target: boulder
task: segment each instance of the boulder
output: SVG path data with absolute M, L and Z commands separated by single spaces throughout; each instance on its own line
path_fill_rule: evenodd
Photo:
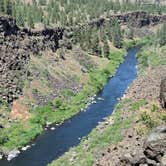
M 161 166 L 166 166 L 166 154 L 161 158 L 160 162 Z
M 6 35 L 17 34 L 17 33 L 19 30 L 19 29 L 16 24 L 16 21 L 12 18 L 8 16 L 0 16 L 0 33 L 3 33 L 6 37 Z
M 137 151 L 136 155 L 133 157 L 132 161 L 132 165 L 135 165 L 146 164 L 147 160 L 145 155 L 143 154 L 142 150 L 138 150 L 140 151 Z
M 8 154 L 7 159 L 9 161 L 18 156 L 19 153 L 20 155 L 20 151 L 16 149 L 14 150 L 13 150 Z
M 165 78 L 161 81 L 160 90 L 160 102 L 162 107 L 165 108 L 166 108 L 166 78 Z
M 0 161 L 3 157 L 4 156 L 0 154 Z
M 148 158 L 156 161 L 159 162 L 162 156 L 164 156 L 166 152 L 166 126 L 164 125 L 159 127 L 155 130 L 149 135 L 144 144 L 144 153 L 146 156 Z

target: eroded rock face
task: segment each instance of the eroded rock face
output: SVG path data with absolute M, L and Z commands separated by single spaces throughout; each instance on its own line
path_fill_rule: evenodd
M 19 29 L 16 24 L 15 20 L 9 17 L 2 17 L 4 16 L 0 17 L 0 99 L 2 99 L 8 103 L 12 103 L 15 100 L 21 95 L 22 95 L 22 91 L 24 86 L 24 81 L 28 79 L 28 78 L 31 74 L 28 70 L 27 66 L 29 62 L 31 54 L 36 55 L 37 55 L 42 51 L 47 50 L 56 51 L 59 47 L 59 40 L 62 39 L 63 33 L 63 28 L 47 29 L 45 29 L 41 31 L 31 31 L 27 29 Z
M 29 60 L 29 54 L 24 48 L 23 44 L 21 40 L 19 42 L 15 36 L 13 36 L 9 38 L 3 38 L 3 41 L 0 46 L 0 98 L 8 102 L 9 103 L 18 98 L 18 97 L 22 92 L 22 80 L 26 79 L 28 74 L 25 67 Z
M 6 35 L 17 34 L 17 33 L 19 29 L 17 25 L 16 26 L 16 21 L 10 17 L 6 17 L 2 16 L 0 18 L 0 33 L 4 33 L 4 35 Z
M 140 11 L 135 11 L 137 12 L 133 12 L 127 13 L 123 15 L 117 15 L 113 16 L 113 18 L 118 19 L 121 23 L 125 23 L 130 22 L 132 26 L 139 28 L 143 27 L 144 26 L 150 25 L 154 25 L 160 22 L 162 22 L 166 21 L 166 18 L 163 16 L 161 16 L 157 15 L 157 16 L 146 13 L 148 12 Z
M 165 108 L 166 108 L 166 78 L 161 81 L 160 90 L 160 102 L 162 107 Z

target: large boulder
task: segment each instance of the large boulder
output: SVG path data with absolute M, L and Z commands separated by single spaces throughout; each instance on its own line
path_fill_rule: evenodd
M 166 154 L 166 126 L 164 125 L 159 127 L 150 134 L 146 140 L 144 144 L 144 154 L 145 154 L 147 158 L 154 160 L 158 162 L 160 162 L 161 158 Z

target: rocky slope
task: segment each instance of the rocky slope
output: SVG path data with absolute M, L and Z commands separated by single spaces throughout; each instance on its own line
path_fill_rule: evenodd
M 35 30 L 31 31 L 27 29 L 21 29 L 16 25 L 15 20 L 9 17 L 5 17 L 1 16 L 0 19 L 0 23 L 1 51 L 0 64 L 1 62 L 0 74 L 1 78 L 0 97 L 1 98 L 9 103 L 18 98 L 23 93 L 23 89 L 24 85 L 23 86 L 22 80 L 24 80 L 32 74 L 27 69 L 28 62 L 30 61 L 30 55 L 38 55 L 42 52 L 50 51 L 54 52 L 60 47 L 65 47 L 68 49 L 72 48 L 70 40 L 70 34 L 77 29 L 83 29 L 88 27 L 101 26 L 106 22 L 114 19 L 118 19 L 121 24 L 126 24 L 129 22 L 135 27 L 139 28 L 143 26 L 154 25 L 162 22 L 166 20 L 166 16 L 162 15 L 163 16 L 158 16 L 150 15 L 145 12 L 133 12 L 131 13 L 127 13 L 123 15 L 115 15 L 108 18 L 101 18 L 79 26 L 77 27 L 60 28 L 50 29 L 44 29 L 40 31 Z
M 127 166 L 134 165 L 134 166 L 143 164 L 147 165 L 160 166 L 166 166 L 165 155 L 165 150 L 166 142 L 165 144 L 166 135 L 165 130 L 166 126 L 159 127 L 152 133 L 148 136 L 144 135 L 138 135 L 138 124 L 139 122 L 137 118 L 129 129 L 125 130 L 123 134 L 123 140 L 119 143 L 117 145 L 113 145 L 101 153 L 101 157 L 98 158 L 95 165 L 98 166 Z M 146 75 L 142 76 L 134 82 L 134 83 L 130 88 L 125 97 L 125 99 L 133 99 L 136 101 L 144 100 L 150 102 L 148 104 L 137 111 L 134 116 L 137 117 L 142 112 L 140 111 L 151 109 L 152 105 L 155 103 L 159 104 L 159 92 L 161 79 L 165 76 L 166 68 L 165 66 L 159 68 L 153 69 L 147 72 Z M 132 113 L 128 111 L 126 106 L 124 109 L 124 118 L 130 117 Z M 157 110 L 159 114 L 165 114 L 164 112 Z M 144 130 L 145 126 L 141 126 L 142 130 Z

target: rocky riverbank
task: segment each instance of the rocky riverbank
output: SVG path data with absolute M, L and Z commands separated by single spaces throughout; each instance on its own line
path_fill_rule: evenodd
M 151 67 L 145 70 L 134 82 L 127 92 L 124 99 L 121 101 L 131 99 L 135 101 L 139 101 L 142 100 L 147 102 L 140 109 L 134 110 L 134 117 L 136 117 L 130 128 L 123 131 L 123 140 L 117 144 L 109 146 L 107 149 L 99 153 L 96 157 L 96 163 L 93 165 L 100 166 L 138 166 L 136 165 L 145 166 L 149 165 L 156 166 L 165 166 L 166 164 L 166 120 L 164 117 L 166 116 L 166 112 L 160 107 L 159 100 L 160 85 L 161 81 L 165 76 L 166 70 L 166 66 L 161 66 L 157 67 Z M 122 117 L 125 119 L 131 116 L 131 112 L 126 105 L 123 109 L 124 111 Z M 158 124 L 163 124 L 155 129 L 150 133 L 150 131 Z M 150 128 L 149 130 L 145 132 L 147 128 L 147 123 Z M 154 126 L 151 124 L 154 123 Z M 145 114 L 142 112 L 146 112 Z M 153 112 L 158 111 L 155 113 Z

